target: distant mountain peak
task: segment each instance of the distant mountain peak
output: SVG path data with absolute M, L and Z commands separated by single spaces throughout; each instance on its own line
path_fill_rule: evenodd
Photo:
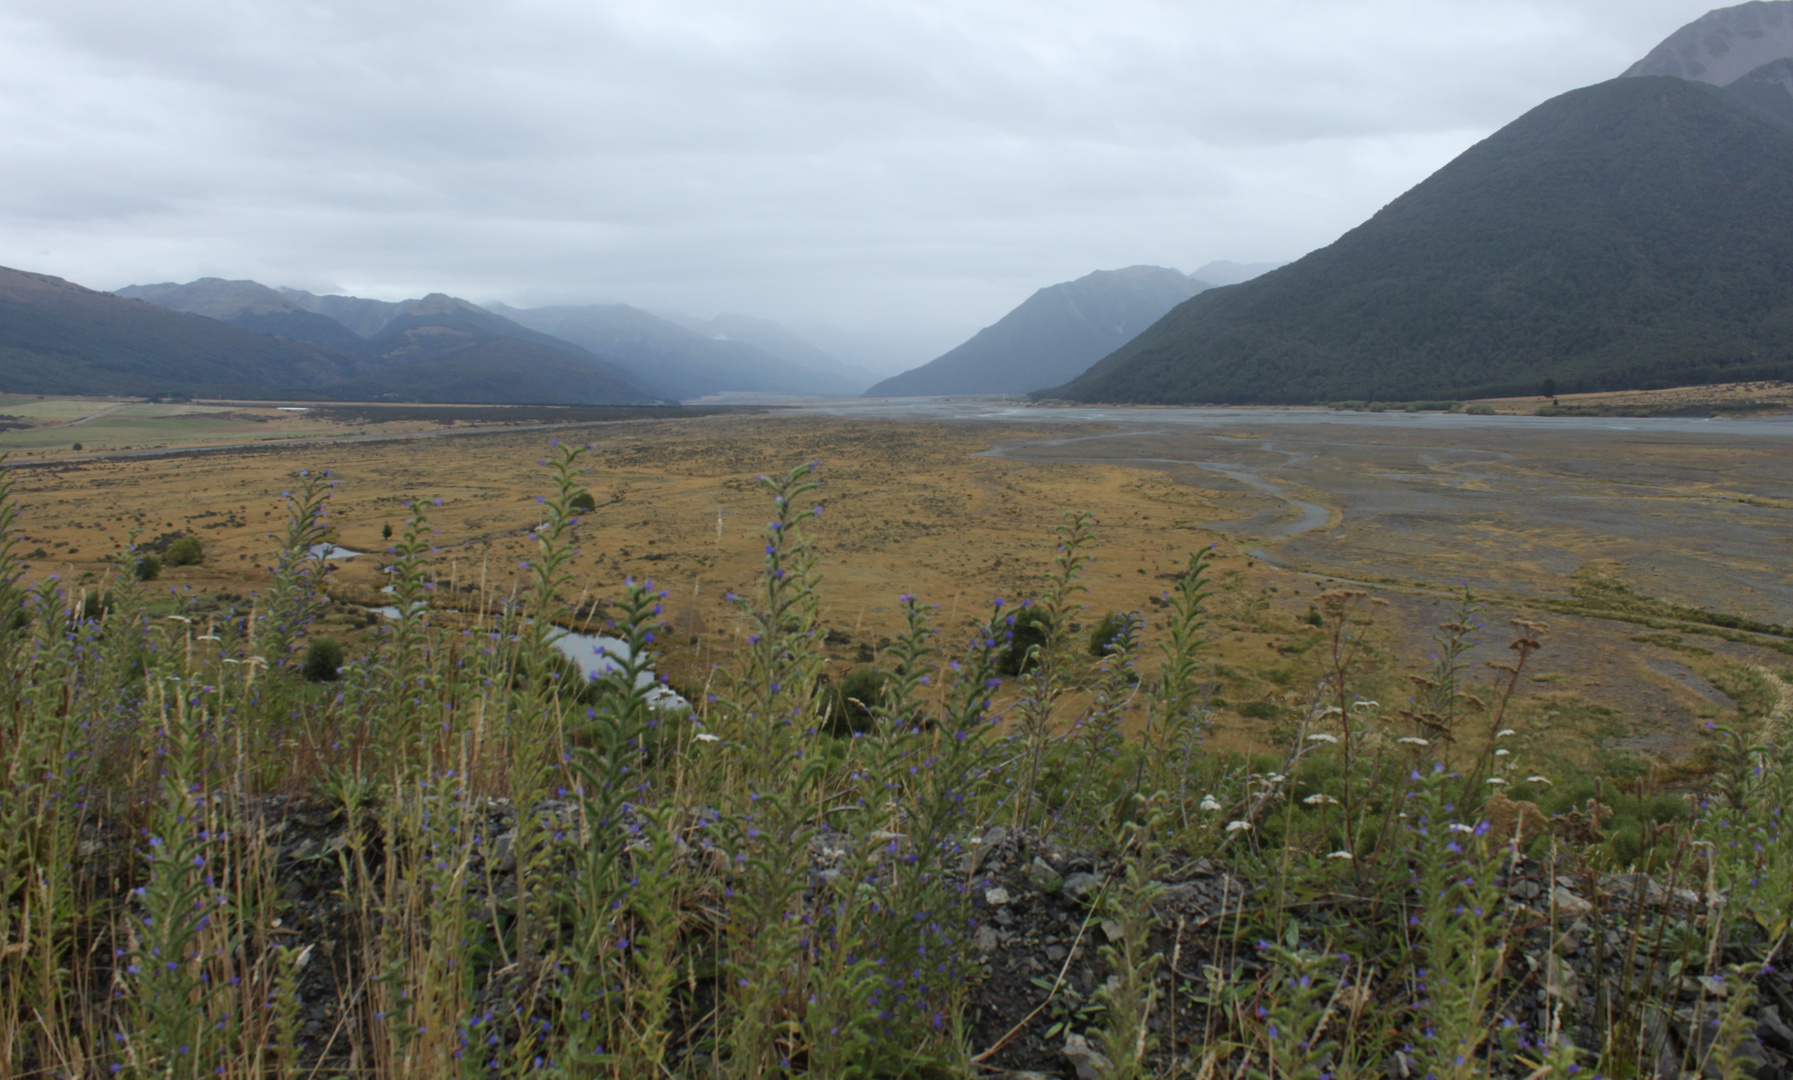
M 1671 76 L 1726 87 L 1768 63 L 1793 57 L 1793 0 L 1754 0 L 1748 3 L 1716 9 L 1675 32 L 1624 73 L 1624 77 Z
M 263 314 L 298 311 L 303 309 L 290 298 L 253 280 L 232 280 L 215 277 L 204 277 L 185 284 L 169 282 L 128 287 L 117 290 L 116 295 L 149 301 L 167 307 L 224 321 L 242 313 Z
M 1208 284 L 1166 267 L 1135 265 L 1116 270 L 1096 271 L 1075 280 L 1041 288 L 1016 308 L 957 347 L 922 366 L 884 380 L 866 392 L 867 397 L 895 397 L 964 394 L 1021 394 L 1075 378 L 1104 356 L 1126 343 L 1178 304 L 1209 288 Z

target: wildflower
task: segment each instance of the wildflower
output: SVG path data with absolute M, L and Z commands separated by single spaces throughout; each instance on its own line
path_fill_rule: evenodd
M 1448 827 L 1450 831 L 1461 833 L 1474 833 L 1473 827 L 1465 824 L 1452 822 Z
M 1529 783 L 1543 783 L 1548 785 L 1552 783 L 1549 779 L 1541 775 L 1527 776 L 1526 781 Z
M 1305 798 L 1303 802 L 1308 805 L 1317 805 L 1338 804 L 1339 800 L 1325 793 L 1316 793 Z
M 712 733 L 706 732 L 696 734 L 695 738 L 699 741 L 712 743 L 721 741 L 720 737 Z
M 1329 853 L 1326 858 L 1330 860 L 1343 860 L 1350 861 L 1354 859 L 1353 853 L 1344 850 L 1340 850 Z
M 1502 785 L 1506 784 L 1506 779 L 1499 777 L 1489 777 L 1485 782 L 1491 785 Z
M 1411 736 L 1398 738 L 1397 742 L 1399 743 L 1425 747 L 1430 745 L 1428 740 L 1422 738 Z
M 1200 809 L 1211 812 L 1220 810 L 1222 807 L 1221 803 L 1211 794 L 1205 794 L 1200 803 Z
M 1517 733 L 1514 729 L 1503 729 L 1496 733 L 1495 739 L 1499 739 L 1514 735 Z
M 1230 834 L 1245 831 L 1249 831 L 1252 827 L 1250 822 L 1245 820 L 1235 820 L 1228 823 L 1225 830 Z

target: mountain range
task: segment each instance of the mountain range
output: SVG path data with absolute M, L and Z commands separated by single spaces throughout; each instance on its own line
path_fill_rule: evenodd
M 979 331 L 971 339 L 924 365 L 877 383 L 864 396 L 887 397 L 947 395 L 1010 395 L 1027 393 L 1074 377 L 1155 322 L 1175 305 L 1213 286 L 1166 267 L 1134 266 L 1118 270 L 1094 272 L 1076 280 L 1043 287 L 997 322 Z
M 272 340 L 327 351 L 338 358 L 341 378 L 299 386 L 259 380 L 250 385 L 265 391 L 312 391 L 300 396 L 358 400 L 398 399 L 419 401 L 561 404 L 641 402 L 667 398 L 642 386 L 614 360 L 516 324 L 462 300 L 441 294 L 395 303 L 344 297 L 320 297 L 294 290 L 275 290 L 254 282 L 207 278 L 184 284 L 165 283 L 120 289 L 116 295 L 216 321 Z
M 494 303 L 485 307 L 439 293 L 399 302 L 271 288 L 253 281 L 204 278 L 192 282 L 136 285 L 106 295 L 42 275 L 13 271 L 0 274 L 0 356 L 7 359 L 2 389 L 30 392 L 236 394 L 311 398 L 552 403 L 633 403 L 735 393 L 787 396 L 852 396 L 870 382 L 773 322 L 734 315 L 719 316 L 708 333 L 620 304 L 521 310 Z
M 1622 78 L 1567 93 L 1544 103 L 1469 150 L 1334 243 L 1259 278 L 1194 296 L 1076 378 L 1038 396 L 1083 401 L 1182 403 L 1303 403 L 1350 399 L 1413 400 L 1535 393 L 1547 378 L 1565 392 L 1793 377 L 1793 59 L 1793 0 L 1716 11 L 1670 39 Z
M 625 304 L 555 306 L 522 310 L 495 303 L 489 308 L 517 323 L 617 360 L 637 381 L 675 399 L 690 399 L 728 393 L 797 396 L 855 396 L 865 384 L 834 371 L 803 366 L 739 338 L 708 335 Z
M 56 277 L 0 267 L 0 389 L 21 393 L 141 395 L 174 392 L 224 395 L 256 391 L 316 389 L 360 375 L 363 361 L 353 354 L 307 342 L 253 332 L 209 318 L 85 288 Z

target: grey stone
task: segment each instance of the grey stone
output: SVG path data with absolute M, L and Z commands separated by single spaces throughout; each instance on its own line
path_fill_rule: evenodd
M 1007 837 L 1006 827 L 996 826 L 985 832 L 983 836 L 971 845 L 962 858 L 961 869 L 966 874 L 974 874 L 982 867 L 996 847 L 1005 841 Z
M 1592 910 L 1592 904 L 1588 901 L 1559 885 L 1554 891 L 1553 897 L 1557 910 L 1561 915 L 1575 917 L 1588 913 Z
M 494 841 L 492 851 L 489 858 L 495 872 L 500 873 L 509 873 L 515 870 L 517 862 L 514 846 L 514 833 L 507 832 L 499 835 Z
M 985 902 L 993 907 L 1001 907 L 1010 903 L 1011 897 L 1007 889 L 999 886 L 986 889 L 984 896 Z
M 993 926 L 986 924 L 978 928 L 974 939 L 976 947 L 980 953 L 987 954 L 994 952 L 997 948 L 999 943 L 998 933 Z
M 1783 1021 L 1778 1005 L 1770 1005 L 1762 1008 L 1758 1016 L 1757 1031 L 1758 1036 L 1765 1045 L 1782 1053 L 1793 1053 L 1793 1028 Z
M 1076 1070 L 1078 1080 L 1105 1080 L 1113 1071 L 1113 1066 L 1109 1059 L 1090 1044 L 1084 1036 L 1077 1034 L 1069 1034 L 1062 1053 Z
M 1043 859 L 1036 857 L 1028 868 L 1028 880 L 1033 887 L 1041 892 L 1049 894 L 1057 892 L 1061 888 L 1064 878 Z
M 1072 873 L 1063 879 L 1061 890 L 1066 897 L 1074 901 L 1081 901 L 1097 892 L 1101 887 L 1102 879 L 1092 873 Z

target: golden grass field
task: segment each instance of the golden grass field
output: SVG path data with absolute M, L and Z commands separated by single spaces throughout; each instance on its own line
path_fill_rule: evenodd
M 1635 410 L 1648 412 L 1669 411 L 1713 407 L 1740 414 L 1783 413 L 1793 408 L 1793 383 L 1767 381 L 1644 390 L 1573 394 L 1562 394 L 1556 399 L 1559 406 L 1592 410 Z M 1488 405 L 1505 414 L 1530 415 L 1551 401 L 1537 396 L 1514 398 L 1483 399 L 1474 403 Z
M 521 586 L 549 475 L 538 463 L 550 438 L 593 444 L 586 484 L 599 505 L 583 524 L 576 572 L 587 597 L 614 599 L 624 578 L 650 578 L 669 592 L 665 610 L 674 630 L 662 668 L 688 689 L 699 689 L 742 632 L 743 619 L 724 596 L 753 588 L 767 503 L 756 476 L 819 460 L 825 512 L 813 531 L 822 571 L 822 621 L 849 640 L 830 648 L 837 674 L 898 629 L 901 592 L 938 604 L 942 625 L 955 630 L 987 615 L 992 597 L 1021 598 L 1033 592 L 1053 554 L 1055 528 L 1069 511 L 1088 511 L 1100 522 L 1081 629 L 1109 610 L 1144 610 L 1148 619 L 1192 551 L 1213 545 L 1212 672 L 1219 740 L 1270 749 L 1319 676 L 1319 631 L 1303 621 L 1327 574 L 1280 569 L 1251 553 L 1263 542 L 1251 494 L 1208 485 L 1168 467 L 1026 457 L 1025 449 L 1104 429 L 771 414 L 593 425 L 550 432 L 495 433 L 463 438 L 224 451 L 184 457 L 71 461 L 17 470 L 29 579 L 55 573 L 90 591 L 105 588 L 111 558 L 134 531 L 140 543 L 176 533 L 200 537 L 207 553 L 203 565 L 167 569 L 150 588 L 188 596 L 245 596 L 266 586 L 287 490 L 298 469 L 329 469 L 337 485 L 329 510 L 337 544 L 371 554 L 341 562 L 331 590 L 341 603 L 318 630 L 366 647 L 360 606 L 380 603 L 382 525 L 402 532 L 410 501 L 427 503 L 441 579 L 503 597 Z M 1536 739 L 1558 759 L 1599 765 L 1624 750 L 1675 763 L 1698 751 L 1703 721 L 1730 716 L 1735 703 L 1715 688 L 1746 668 L 1770 669 L 1788 658 L 1732 642 L 1649 633 L 1626 622 L 1537 614 L 1522 595 L 1496 591 L 1476 662 L 1503 656 L 1510 617 L 1546 618 L 1560 629 L 1522 690 Z M 1365 688 L 1394 710 L 1406 695 L 1406 675 L 1425 663 L 1428 636 L 1447 611 L 1444 590 L 1391 581 L 1368 588 L 1361 610 L 1376 621 Z M 1373 525 L 1347 516 L 1333 500 L 1326 528 L 1374 549 Z M 1445 554 L 1432 544 L 1422 554 L 1428 582 Z M 1327 492 L 1310 486 L 1301 497 L 1327 501 Z

